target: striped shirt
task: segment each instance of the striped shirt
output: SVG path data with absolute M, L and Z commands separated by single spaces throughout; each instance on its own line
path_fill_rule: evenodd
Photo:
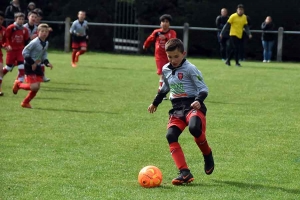
M 173 69 L 173 70 L 169 67 L 169 63 L 165 65 L 164 66 L 162 71 L 163 75 L 164 81 L 163 85 L 161 89 L 161 92 L 165 93 L 170 91 L 170 100 L 172 100 L 182 98 L 194 98 L 198 96 L 200 92 L 204 92 L 208 93 L 208 88 L 205 83 L 201 72 L 197 69 L 195 65 L 191 64 L 188 60 L 185 60 L 181 66 Z

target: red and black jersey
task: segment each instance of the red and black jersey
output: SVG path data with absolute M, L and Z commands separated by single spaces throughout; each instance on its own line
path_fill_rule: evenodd
M 6 41 L 5 37 L 6 35 L 5 36 L 6 30 L 7 29 L 3 26 L 0 26 L 0 48 L 4 46 L 4 44 Z
M 151 45 L 151 43 L 155 42 L 155 59 L 158 60 L 162 60 L 160 59 L 167 60 L 168 60 L 167 57 L 165 50 L 165 45 L 168 40 L 172 38 L 176 38 L 176 33 L 174 30 L 170 29 L 166 32 L 162 32 L 164 31 L 160 28 L 153 31 L 151 35 L 148 37 L 144 43 L 144 47 L 147 48 Z M 166 36 L 164 37 L 166 38 L 159 37 L 162 35 Z
M 22 26 L 18 26 L 14 24 L 12 24 L 8 26 L 6 30 L 6 46 L 11 46 L 12 50 L 19 50 L 24 48 L 25 44 L 29 39 L 29 33 L 27 29 Z

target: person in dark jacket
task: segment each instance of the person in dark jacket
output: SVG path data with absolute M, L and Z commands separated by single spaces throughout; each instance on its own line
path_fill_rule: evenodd
M 6 23 L 6 27 L 13 23 L 14 23 L 14 19 L 15 13 L 23 12 L 22 11 L 21 7 L 19 1 L 20 0 L 12 0 L 10 3 L 10 5 L 6 7 L 5 13 Z
M 227 51 L 229 47 L 229 31 L 226 32 L 222 38 L 221 40 L 220 36 L 220 33 L 224 26 L 227 22 L 229 18 L 228 15 L 228 10 L 226 8 L 222 8 L 221 11 L 221 15 L 217 16 L 216 21 L 216 26 L 218 30 L 217 36 L 219 44 L 220 44 L 220 53 L 223 61 L 225 61 L 226 60 L 228 56 L 227 55 Z
M 262 37 L 263 53 L 263 62 L 270 62 L 271 60 L 272 54 L 272 50 L 274 45 L 275 39 L 275 34 L 273 33 L 268 33 L 264 32 L 262 33 Z M 267 16 L 264 22 L 262 23 L 261 28 L 264 31 L 274 31 L 275 27 L 275 26 L 272 20 L 271 16 Z
M 25 16 L 28 17 L 28 14 L 36 8 L 36 4 L 34 2 L 30 2 L 27 7 L 27 9 L 25 13 Z

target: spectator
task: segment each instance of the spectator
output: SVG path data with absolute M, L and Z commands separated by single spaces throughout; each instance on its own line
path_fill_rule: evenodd
M 30 2 L 27 7 L 27 9 L 25 13 L 25 16 L 29 16 L 27 15 L 36 8 L 36 4 L 34 2 Z
M 228 15 L 228 10 L 226 8 L 222 8 L 221 11 L 221 15 L 217 16 L 216 21 L 216 27 L 218 28 L 218 32 L 217 35 L 218 41 L 220 45 L 220 52 L 222 60 L 225 61 L 227 58 L 227 51 L 229 44 L 229 32 L 227 31 L 222 38 L 221 40 L 220 35 L 220 33 L 224 26 L 227 22 L 229 18 Z
M 15 12 L 16 13 L 22 12 L 21 6 L 20 5 L 19 0 L 12 0 L 10 3 L 9 7 L 8 5 L 5 11 L 6 25 L 7 28 L 10 24 L 14 23 Z
M 230 54 L 229 52 L 228 57 L 226 60 L 225 64 L 229 66 L 231 65 L 230 61 L 233 57 L 235 54 L 236 67 L 241 67 L 240 63 L 239 62 L 239 55 L 240 47 L 242 40 L 242 36 L 244 28 L 246 32 L 250 39 L 252 36 L 249 29 L 246 15 L 244 15 L 244 6 L 240 3 L 237 7 L 237 12 L 231 15 L 222 30 L 220 34 L 220 36 L 221 40 L 223 36 L 229 28 L 230 30 L 230 34 L 229 32 L 230 38 Z
M 271 60 L 272 55 L 272 51 L 274 44 L 275 38 L 275 34 L 271 33 L 267 33 L 263 32 L 262 35 L 262 43 L 264 51 L 263 52 L 263 62 L 270 62 Z M 271 16 L 267 16 L 264 22 L 262 23 L 261 28 L 264 31 L 271 31 L 275 29 L 275 26 L 272 20 Z
M 245 47 L 249 39 L 249 38 L 245 30 L 243 32 L 241 44 L 240 49 L 239 60 L 241 61 L 245 61 Z M 252 24 L 250 17 L 247 15 L 246 15 L 248 23 L 249 30 L 250 28 L 251 30 Z

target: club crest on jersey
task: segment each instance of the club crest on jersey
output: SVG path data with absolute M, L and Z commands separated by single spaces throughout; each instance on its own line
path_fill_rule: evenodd
M 178 75 L 177 75 L 179 80 L 182 80 L 183 78 L 183 73 L 179 72 Z

